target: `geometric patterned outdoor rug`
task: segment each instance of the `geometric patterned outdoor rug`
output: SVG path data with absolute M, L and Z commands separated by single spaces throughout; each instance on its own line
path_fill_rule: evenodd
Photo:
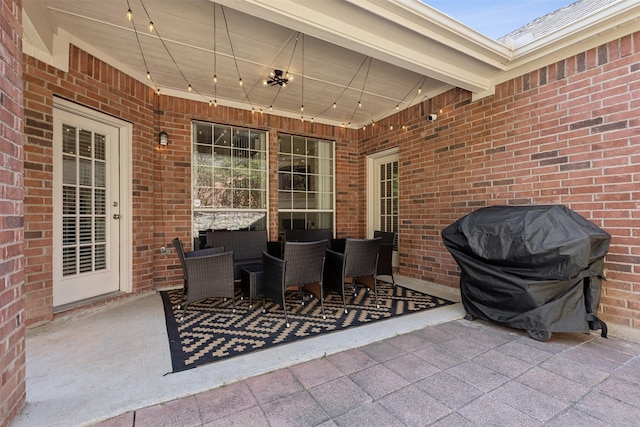
M 178 321 L 183 309 L 177 309 L 182 293 L 181 289 L 160 292 L 163 300 L 171 355 L 173 372 L 184 371 L 198 366 L 303 339 L 394 317 L 426 310 L 453 303 L 447 300 L 383 282 L 378 283 L 378 295 L 381 308 L 376 308 L 373 293 L 361 288 L 358 297 L 347 296 L 348 313 L 344 314 L 341 296 L 334 292 L 325 292 L 325 311 L 327 319 L 323 319 L 318 298 L 311 298 L 301 305 L 298 294 L 286 295 L 290 325 L 287 329 L 282 308 L 268 300 L 263 314 L 262 298 L 253 301 L 253 308 L 249 308 L 249 299 L 240 300 L 240 291 L 236 290 L 236 312 L 232 313 L 232 303 L 230 299 L 215 298 L 192 303 L 188 307 L 183 323 Z

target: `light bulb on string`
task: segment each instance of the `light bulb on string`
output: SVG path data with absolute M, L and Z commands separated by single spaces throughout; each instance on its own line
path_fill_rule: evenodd
M 213 82 L 217 84 L 218 78 L 216 77 L 218 76 L 214 74 L 213 78 Z
M 358 107 L 361 108 L 362 106 L 362 104 L 359 100 L 358 105 Z
M 149 71 L 147 71 L 146 78 L 149 80 L 151 80 L 151 76 Z
M 218 100 L 214 99 L 214 107 L 217 107 L 218 105 L 217 101 Z
M 211 99 L 209 102 L 209 103 L 210 108 L 213 104 L 213 102 Z
M 148 25 L 149 32 L 153 32 L 154 30 L 154 25 L 152 21 L 150 21 Z
M 399 109 L 399 105 L 400 104 L 396 105 L 395 109 L 396 109 L 397 112 Z
M 336 102 L 333 103 L 333 108 L 335 109 L 337 106 Z
M 271 104 L 269 107 L 270 112 L 271 111 L 273 111 L 273 107 Z
M 241 78 L 239 80 L 239 85 L 242 86 L 243 86 L 243 82 Z
M 300 110 L 302 113 L 304 111 L 304 107 L 305 106 L 301 105 Z
M 193 89 L 191 85 L 189 83 L 188 87 L 188 91 L 191 92 L 192 92 Z
M 132 21 L 133 17 L 133 13 L 131 9 L 129 8 L 127 12 L 126 13 L 127 19 L 130 21 Z

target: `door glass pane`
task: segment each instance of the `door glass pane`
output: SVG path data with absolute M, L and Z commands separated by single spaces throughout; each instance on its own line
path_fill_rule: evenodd
M 63 125 L 63 148 L 62 229 L 62 252 L 63 276 L 68 276 L 105 269 L 107 264 L 106 251 L 106 196 L 107 174 L 106 136 L 84 129 L 78 129 L 69 125 Z M 100 261 L 96 263 L 95 254 L 100 253 Z M 96 250 L 96 242 L 101 243 L 101 250 Z
M 393 249 L 397 251 L 398 218 L 398 161 L 393 161 L 380 164 L 379 169 L 379 214 L 379 228 L 383 231 L 392 231 L 396 233 L 396 242 Z

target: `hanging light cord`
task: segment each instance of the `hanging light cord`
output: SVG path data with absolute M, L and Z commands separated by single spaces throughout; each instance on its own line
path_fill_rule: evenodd
M 369 61 L 369 62 L 367 70 L 360 94 L 358 104 L 355 108 L 351 117 L 349 124 L 353 121 L 354 118 L 356 113 L 361 106 L 361 102 L 364 91 L 370 70 L 372 61 L 372 57 L 368 57 Z
M 225 25 L 226 32 L 229 40 L 230 47 L 234 62 L 240 82 L 242 82 L 241 74 L 239 68 L 237 59 L 229 31 L 227 19 L 224 6 L 221 5 L 221 9 Z M 249 95 L 244 84 L 241 85 L 244 91 L 246 100 L 252 108 L 254 110 L 253 104 L 250 102 Z
M 157 85 L 153 78 L 153 77 L 149 72 L 149 68 L 142 48 L 141 43 L 138 32 L 136 28 L 134 19 L 132 14 L 130 18 L 134 32 L 143 62 L 146 70 L 148 74 L 147 75 L 155 87 L 157 87 Z M 131 10 L 129 0 L 127 0 L 127 4 L 129 12 Z
M 290 57 L 288 65 L 286 72 L 290 69 L 293 58 L 297 48 L 299 36 L 300 36 L 300 32 L 296 32 L 295 41 L 291 56 Z M 280 93 L 283 87 L 279 85 L 279 86 L 275 95 L 270 105 L 270 107 L 272 107 Z

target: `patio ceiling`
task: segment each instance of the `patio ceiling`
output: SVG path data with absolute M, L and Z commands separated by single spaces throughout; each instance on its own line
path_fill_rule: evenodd
M 115 1 L 23 0 L 24 52 L 63 69 L 68 67 L 68 45 L 74 44 L 165 94 L 275 114 L 337 125 L 360 127 L 455 87 L 471 91 L 476 98 L 492 94 L 496 84 L 528 67 L 532 69 L 551 55 L 564 55 L 579 42 L 597 39 L 603 31 L 628 31 L 628 25 L 637 25 L 640 8 L 636 0 L 595 0 L 602 5 L 555 30 L 519 45 L 517 40 L 509 40 L 504 44 L 490 39 L 417 0 L 219 0 L 215 3 L 208 0 L 121 0 Z M 263 81 L 273 69 L 288 70 L 294 77 L 286 87 L 264 85 Z M 130 7 L 134 19 L 129 21 L 125 13 Z M 153 21 L 155 30 L 149 33 L 148 22 Z M 218 79 L 214 86 L 214 72 Z

